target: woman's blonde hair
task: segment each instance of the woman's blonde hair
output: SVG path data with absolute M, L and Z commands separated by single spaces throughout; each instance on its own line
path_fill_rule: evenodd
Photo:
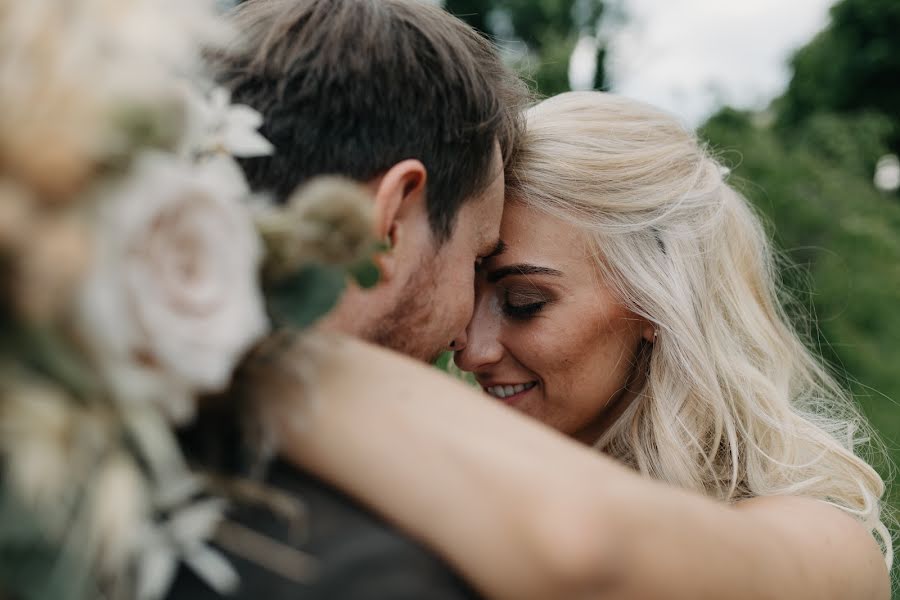
M 638 367 L 646 371 L 645 383 L 623 415 L 597 440 L 596 447 L 653 478 L 727 501 L 770 495 L 802 495 L 827 501 L 860 519 L 879 540 L 890 565 L 893 543 L 880 515 L 884 481 L 856 452 L 873 446 L 870 429 L 848 396 L 793 328 L 779 299 L 778 274 L 767 234 L 746 200 L 723 180 L 723 169 L 673 117 L 646 105 L 604 92 L 563 93 L 527 111 L 527 133 L 508 178 L 509 199 L 563 220 L 588 233 L 601 275 L 631 310 L 653 323 L 659 333 L 650 352 L 639 353 Z

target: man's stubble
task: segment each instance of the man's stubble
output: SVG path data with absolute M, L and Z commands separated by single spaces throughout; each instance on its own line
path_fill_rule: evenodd
M 435 261 L 426 261 L 422 260 L 414 271 L 395 304 L 379 319 L 373 325 L 371 330 L 364 337 L 371 342 L 391 349 L 420 360 L 434 362 L 446 348 L 452 333 L 447 333 L 447 340 L 439 337 L 444 332 L 434 331 L 442 316 L 435 313 L 435 305 L 432 301 L 437 289 L 436 271 L 432 268 Z

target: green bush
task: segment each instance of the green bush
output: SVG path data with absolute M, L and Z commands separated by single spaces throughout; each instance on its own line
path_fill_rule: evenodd
M 900 204 L 896 196 L 880 193 L 872 183 L 872 165 L 885 147 L 885 136 L 892 124 L 886 119 L 870 114 L 840 116 L 826 113 L 810 117 L 793 135 L 782 137 L 759 116 L 726 109 L 710 119 L 700 132 L 721 160 L 733 168 L 729 180 L 747 196 L 772 227 L 776 244 L 790 261 L 783 270 L 784 286 L 815 320 L 810 341 L 853 392 L 863 410 L 887 444 L 894 462 L 900 464 L 900 349 Z M 900 488 L 889 493 L 893 504 L 900 507 Z M 886 476 L 888 465 L 879 465 Z

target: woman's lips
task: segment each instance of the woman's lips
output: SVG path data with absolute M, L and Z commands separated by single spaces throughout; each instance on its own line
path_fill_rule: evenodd
M 531 390 L 538 385 L 536 381 L 515 384 L 498 384 L 487 386 L 482 386 L 487 394 L 500 400 L 508 404 L 515 404 Z

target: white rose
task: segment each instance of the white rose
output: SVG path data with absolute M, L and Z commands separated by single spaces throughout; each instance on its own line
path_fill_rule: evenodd
M 228 384 L 234 365 L 245 350 L 268 330 L 258 278 L 261 244 L 242 200 L 248 191 L 241 171 L 230 157 L 218 156 L 200 165 L 184 164 L 167 155 L 149 152 L 137 159 L 131 176 L 98 200 L 95 224 L 96 255 L 80 296 L 78 325 L 118 396 L 128 400 L 161 402 L 173 418 L 184 421 L 194 409 L 189 397 L 195 392 L 217 392 Z

